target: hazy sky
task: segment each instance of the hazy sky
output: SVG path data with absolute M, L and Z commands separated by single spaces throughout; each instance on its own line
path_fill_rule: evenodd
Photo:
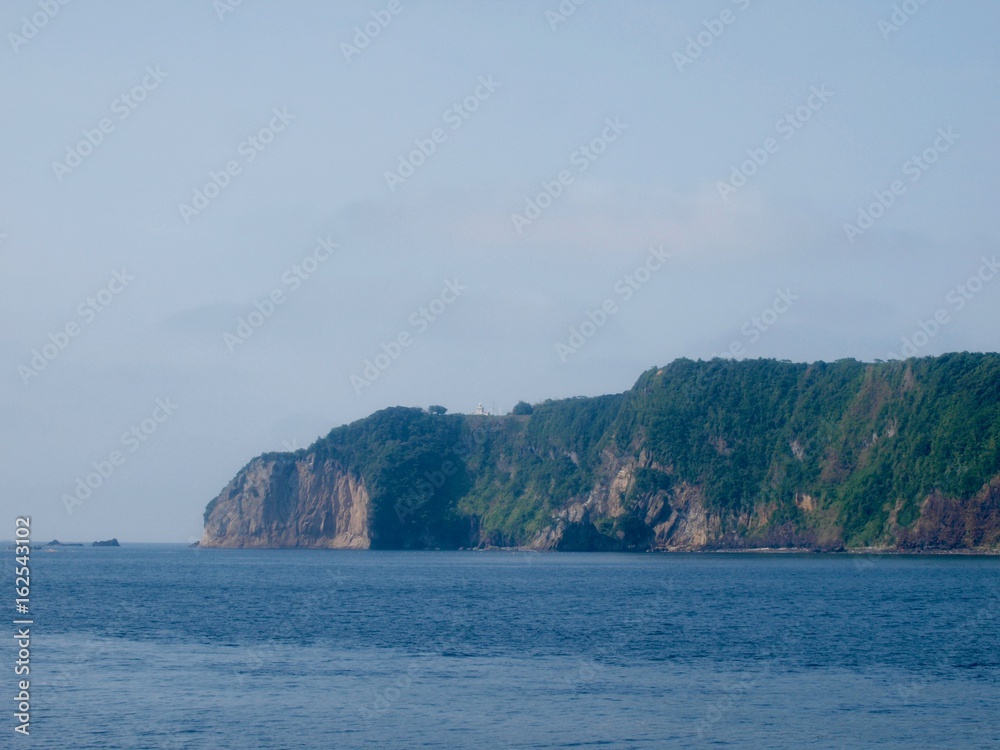
M 806 361 L 997 349 L 1000 283 L 991 279 L 998 245 L 998 6 L 992 2 L 887 1 L 533 2 L 157 2 L 9 1 L 0 9 L 0 99 L 4 107 L 0 215 L 2 429 L 0 499 L 9 539 L 16 514 L 33 515 L 35 540 L 185 541 L 200 536 L 203 508 L 249 459 L 264 451 L 304 447 L 331 428 L 387 406 L 442 404 L 454 412 L 471 412 L 479 401 L 506 412 L 516 401 L 623 391 L 650 366 L 725 353 Z

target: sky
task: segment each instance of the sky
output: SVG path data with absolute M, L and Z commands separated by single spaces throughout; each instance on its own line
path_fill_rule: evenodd
M 453 412 L 508 411 L 517 401 L 622 392 L 645 370 L 679 358 L 882 359 L 996 349 L 1000 298 L 998 228 L 1000 7 L 990 2 L 646 1 L 289 2 L 188 0 L 169 2 L 10 0 L 0 10 L 0 88 L 4 136 L 0 143 L 0 507 L 12 538 L 15 516 L 31 516 L 34 540 L 184 542 L 200 537 L 204 507 L 256 454 L 305 447 L 332 428 L 389 406 L 441 404 Z

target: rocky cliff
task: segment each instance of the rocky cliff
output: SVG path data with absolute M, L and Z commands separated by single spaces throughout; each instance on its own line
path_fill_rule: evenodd
M 201 546 L 234 547 L 310 547 L 360 549 L 370 547 L 369 520 L 370 499 L 363 482 L 332 461 L 317 461 L 315 455 L 256 458 L 241 471 L 209 506 Z
M 680 361 L 644 374 L 628 393 L 544 402 L 529 415 L 504 416 L 442 415 L 397 406 L 335 430 L 305 450 L 290 454 L 267 454 L 252 460 L 206 508 L 203 546 L 240 547 L 411 548 L 503 546 L 572 550 L 684 550 L 795 547 L 834 549 L 875 546 L 911 550 L 1000 549 L 1000 356 L 962 354 L 878 364 L 845 361 L 807 365 L 770 361 Z

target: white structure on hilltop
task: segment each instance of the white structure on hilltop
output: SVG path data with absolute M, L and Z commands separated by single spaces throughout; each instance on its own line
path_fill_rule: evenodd
M 474 413 L 475 415 L 484 416 L 489 414 L 484 408 L 482 403 L 480 402 L 477 407 Z

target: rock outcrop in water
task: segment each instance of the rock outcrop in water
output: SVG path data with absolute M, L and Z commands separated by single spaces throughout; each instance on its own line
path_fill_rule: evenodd
M 958 354 L 871 365 L 850 360 L 804 365 L 769 360 L 692 362 L 686 359 L 644 374 L 630 391 L 617 395 L 543 402 L 527 414 L 496 416 L 430 414 L 420 409 L 395 407 L 334 430 L 304 451 L 260 456 L 249 463 L 207 508 L 202 547 L 438 548 L 505 546 L 573 550 L 684 550 L 795 547 L 826 549 L 885 547 L 912 550 L 1000 549 L 1000 355 Z

